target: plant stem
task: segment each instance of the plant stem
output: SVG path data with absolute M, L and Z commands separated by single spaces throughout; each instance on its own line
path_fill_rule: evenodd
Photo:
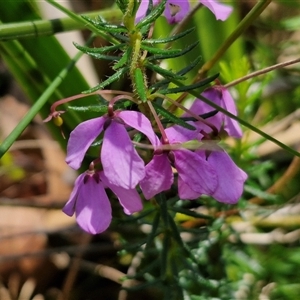
M 228 88 L 238 84 L 249 79 L 256 77 L 260 75 L 265 74 L 272 71 L 276 69 L 282 68 L 289 65 L 295 64 L 300 62 L 300 58 L 295 59 L 291 60 L 285 62 L 276 64 L 272 66 L 253 72 L 243 77 L 237 79 L 223 86 L 227 88 Z
M 2 24 L 0 26 L 0 41 L 5 41 L 13 39 L 21 39 L 34 38 L 44 36 L 54 35 L 56 33 L 64 32 L 74 30 L 78 30 L 86 28 L 86 25 L 81 18 L 80 22 L 72 18 L 68 17 L 64 18 L 49 20 L 37 20 L 31 21 Z M 98 11 L 93 12 L 83 13 L 84 16 L 91 18 L 95 18 L 99 15 L 106 19 L 111 21 L 116 20 L 121 20 L 122 15 L 120 10 L 112 10 L 110 7 L 109 9 Z

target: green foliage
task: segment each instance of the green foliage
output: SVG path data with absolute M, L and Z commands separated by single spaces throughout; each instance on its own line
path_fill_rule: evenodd
M 83 92 L 84 93 L 89 94 L 94 92 L 105 87 L 106 87 L 111 84 L 115 81 L 120 79 L 123 75 L 127 73 L 129 69 L 128 67 L 124 67 L 120 69 L 115 73 L 107 79 L 98 85 L 94 87 Z

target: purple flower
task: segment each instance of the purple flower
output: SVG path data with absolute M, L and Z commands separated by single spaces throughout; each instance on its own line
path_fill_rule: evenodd
M 149 6 L 149 0 L 141 0 L 140 3 L 139 7 L 137 12 L 135 21 L 138 22 L 145 17 Z M 155 6 L 159 4 L 160 0 L 153 0 L 153 6 Z
M 225 151 L 216 145 L 212 151 L 208 151 L 200 149 L 194 152 L 184 148 L 165 152 L 159 151 L 155 152 L 153 158 L 146 166 L 146 175 L 140 183 L 140 186 L 147 200 L 163 191 L 170 189 L 174 179 L 172 170 L 172 166 L 176 167 L 178 174 L 178 192 L 180 199 L 197 199 L 203 194 L 211 196 L 220 202 L 231 204 L 236 203 L 242 194 L 244 183 L 247 178 L 247 174 L 236 165 Z M 165 130 L 171 146 L 193 140 L 200 140 L 204 137 L 197 130 L 191 131 L 176 125 Z
M 71 216 L 75 213 L 77 222 L 82 229 L 89 233 L 94 234 L 100 233 L 106 230 L 110 224 L 112 217 L 111 206 L 105 190 L 106 187 L 110 188 L 117 196 L 126 214 L 130 214 L 142 210 L 142 204 L 139 195 L 135 189 L 125 189 L 114 185 L 110 183 L 102 172 L 86 171 L 88 172 L 82 174 L 76 179 L 73 191 L 72 192 L 68 201 L 62 210 L 68 215 Z
M 181 21 L 188 13 L 190 10 L 190 6 L 189 1 L 175 0 L 168 0 L 165 8 L 164 14 L 169 23 L 177 23 Z
M 215 86 L 205 90 L 202 94 L 202 96 L 210 100 L 219 106 L 225 109 L 234 115 L 238 115 L 234 101 L 231 96 L 227 89 L 221 86 Z M 218 112 L 215 116 L 211 117 L 207 120 L 212 124 L 219 130 L 223 127 L 227 134 L 233 137 L 239 138 L 242 137 L 242 131 L 240 127 L 238 122 L 234 120 L 220 112 Z M 200 99 L 196 99 L 193 103 L 190 109 L 194 114 L 200 115 L 214 110 L 211 106 L 205 103 Z M 196 122 L 196 127 L 198 124 L 198 129 L 210 130 L 212 130 L 201 122 Z M 185 113 L 185 117 L 189 115 Z
M 210 195 L 218 201 L 229 204 L 233 204 L 237 203 L 243 192 L 244 187 L 244 183 L 248 177 L 246 173 L 236 165 L 229 155 L 225 151 L 221 150 L 219 151 L 212 151 L 210 155 L 208 156 L 207 161 L 214 169 L 218 177 L 218 185 L 216 191 Z
M 140 183 L 140 186 L 146 199 L 149 199 L 162 191 L 170 189 L 174 179 L 172 169 L 173 165 L 177 170 L 181 180 L 192 190 L 196 191 L 197 195 L 202 194 L 213 194 L 217 186 L 217 176 L 213 168 L 208 164 L 206 160 L 195 153 L 189 150 L 183 148 L 181 149 L 162 152 L 159 150 L 155 152 L 153 158 L 146 166 L 146 175 Z M 165 130 L 167 136 L 169 140 L 170 146 L 188 141 L 196 138 L 200 134 L 196 131 L 187 130 L 179 126 L 175 125 Z M 181 193 L 181 189 L 179 186 L 179 196 Z
M 244 183 L 247 178 L 247 174 L 236 165 L 231 158 L 225 151 L 220 148 L 219 150 L 213 151 L 207 156 L 205 152 L 204 150 L 196 151 L 201 158 L 207 157 L 206 159 L 208 163 L 213 169 L 217 176 L 217 187 L 213 193 L 207 195 L 211 196 L 220 202 L 229 204 L 233 204 L 237 203 L 243 192 Z M 201 193 L 197 193 L 197 191 L 185 183 L 179 176 L 178 184 L 179 194 L 180 199 L 195 199 L 201 196 Z
M 99 134 L 104 131 L 103 141 L 101 153 L 101 161 L 103 166 L 103 170 L 105 175 L 111 184 L 128 189 L 134 188 L 145 175 L 145 169 L 144 162 L 140 157 L 134 147 L 126 129 L 126 125 L 134 128 L 146 135 L 153 145 L 158 144 L 158 139 L 153 130 L 150 121 L 141 113 L 134 111 L 117 111 L 111 116 L 105 115 L 101 117 L 92 119 L 81 123 L 73 130 L 68 141 L 66 162 L 74 169 L 78 169 L 81 165 L 83 159 L 86 152 L 92 143 Z
M 150 199 L 160 192 L 170 189 L 173 182 L 174 178 L 167 152 L 159 152 L 154 153 L 152 160 L 146 165 L 145 169 L 146 173 L 145 177 L 141 180 L 140 185 L 142 191 L 146 199 Z
M 166 6 L 164 14 L 167 19 L 169 23 L 174 23 L 179 22 L 189 13 L 190 9 L 190 5 L 188 0 L 167 0 Z M 215 15 L 216 19 L 224 21 L 228 18 L 232 11 L 232 7 L 231 6 L 219 3 L 217 0 L 199 0 L 199 2 L 208 8 Z M 136 16 L 136 20 L 137 22 L 144 18 L 146 14 L 149 4 L 149 0 L 142 0 Z M 161 0 L 153 0 L 153 5 L 157 5 Z
M 207 7 L 215 16 L 217 20 L 221 20 L 224 21 L 229 17 L 233 10 L 233 9 L 231 6 L 220 3 L 218 2 L 220 1 L 212 0 L 200 0 L 200 3 Z

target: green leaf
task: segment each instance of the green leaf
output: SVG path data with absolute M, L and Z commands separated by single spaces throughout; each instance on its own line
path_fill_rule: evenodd
M 195 130 L 197 129 L 193 126 L 187 123 L 183 120 L 182 119 L 177 117 L 161 106 L 157 104 L 154 102 L 152 102 L 152 104 L 156 111 L 162 116 L 168 120 L 169 120 L 169 122 L 183 127 L 190 130 Z
M 127 36 L 116 33 L 112 33 L 111 31 L 110 35 L 114 37 L 116 39 L 120 41 L 127 42 L 127 43 L 129 42 L 129 38 Z
M 169 50 L 157 48 L 146 45 L 141 45 L 141 47 L 142 49 L 147 51 L 151 53 L 151 54 L 166 55 L 166 56 L 173 55 L 177 55 L 183 51 L 180 49 L 167 49 Z
M 214 111 L 210 111 L 210 112 L 199 115 L 199 117 L 203 118 L 201 119 L 206 119 L 211 117 L 217 114 L 218 112 L 218 110 L 212 110 Z M 198 121 L 193 117 L 181 117 L 182 120 L 187 121 Z
M 193 218 L 209 219 L 213 219 L 212 216 L 201 214 L 191 210 L 178 207 L 174 206 L 170 206 L 171 210 L 173 210 L 175 212 L 187 215 L 188 216 L 195 217 Z
M 245 191 L 253 195 L 263 199 L 266 200 L 271 201 L 275 201 L 280 199 L 281 198 L 280 195 L 277 195 L 271 194 L 267 192 L 261 190 L 249 185 L 245 185 L 244 188 Z
M 82 18 L 91 24 L 96 28 L 102 31 L 112 33 L 123 33 L 127 32 L 127 28 L 121 25 L 114 25 L 106 23 L 102 17 L 100 15 L 97 20 L 92 19 L 85 15 L 81 15 Z
M 144 78 L 143 74 L 140 68 L 136 68 L 134 71 L 134 78 L 135 82 L 134 83 L 136 90 L 137 93 L 139 97 L 142 101 L 142 102 L 146 102 L 147 100 L 147 94 L 145 85 Z
M 119 61 L 111 68 L 114 70 L 120 69 L 119 68 L 124 66 L 130 59 L 132 51 L 132 47 L 128 47 L 121 57 Z
M 176 71 L 176 75 L 184 75 L 186 74 L 196 66 L 197 66 L 201 59 L 202 58 L 198 57 L 188 66 L 184 68 L 177 72 Z M 160 81 L 155 83 L 156 84 L 151 85 L 149 89 L 152 91 L 159 90 L 157 89 L 162 88 L 167 87 L 167 86 L 171 81 L 168 79 L 164 79 Z
M 156 237 L 159 226 L 160 220 L 160 213 L 161 212 L 157 211 L 152 223 L 152 226 L 151 233 L 148 235 L 146 245 L 146 250 L 149 249 L 153 242 L 155 237 Z
M 172 88 L 165 90 L 160 91 L 161 94 L 170 94 L 184 92 L 191 90 L 198 89 L 196 88 L 202 87 L 215 80 L 219 75 L 220 74 L 216 74 L 203 80 L 194 84 L 182 86 L 180 87 Z
M 142 139 L 143 135 L 139 132 L 135 134 L 132 140 L 135 142 L 140 142 Z
M 91 47 L 82 46 L 78 44 L 75 42 L 73 42 L 74 46 L 81 51 L 88 54 L 89 53 L 97 53 L 102 54 L 106 52 L 117 50 L 121 49 L 122 48 L 127 45 L 125 43 L 121 44 L 114 45 L 110 46 L 98 47 L 91 48 Z
M 91 93 L 97 91 L 97 90 L 102 89 L 113 82 L 118 79 L 124 74 L 128 72 L 129 68 L 130 67 L 125 67 L 119 70 L 111 76 L 109 78 L 98 85 L 90 89 L 83 92 L 81 93 Z
M 146 39 L 142 41 L 142 45 L 149 44 L 151 45 L 156 44 L 169 43 L 179 39 L 187 35 L 195 29 L 196 28 L 192 27 L 178 34 L 174 35 L 173 36 L 159 39 Z
M 202 58 L 201 57 L 197 57 L 194 61 L 187 66 L 176 73 L 176 74 L 180 75 L 184 75 L 191 71 L 192 69 L 198 65 Z
M 165 279 L 168 268 L 168 264 L 169 250 L 171 247 L 171 238 L 169 234 L 165 234 L 164 236 L 163 234 L 162 248 L 159 256 L 160 260 L 160 273 Z
M 119 8 L 122 12 L 124 14 L 126 13 L 128 5 L 128 0 L 116 0 L 116 3 Z
M 125 26 L 118 24 L 118 25 L 107 23 L 104 19 L 104 18 L 99 15 L 98 17 L 100 26 L 103 26 L 104 30 L 108 32 L 119 33 L 124 33 L 128 32 L 127 28 Z
M 106 101 L 106 104 L 91 105 L 81 106 L 68 106 L 67 109 L 81 112 L 95 112 L 99 113 L 99 112 L 103 114 L 107 113 L 108 104 Z M 133 103 L 129 100 L 119 100 L 118 102 L 114 104 L 115 109 L 123 109 L 131 106 L 132 104 Z
M 164 54 L 160 54 L 151 56 L 146 59 L 149 61 L 158 60 L 174 58 L 185 55 L 187 53 L 197 46 L 199 44 L 198 40 L 197 42 L 195 42 L 189 46 L 180 51 L 175 53 L 174 55 L 173 53 L 167 54 L 169 53 Z
M 129 107 L 133 105 L 133 102 L 129 100 L 121 100 L 117 101 L 114 105 L 115 109 L 124 109 Z
M 86 52 L 84 53 L 96 59 L 103 60 L 114 61 L 118 61 L 120 60 L 120 56 L 106 55 L 98 53 L 90 52 Z
M 179 232 L 177 225 L 174 220 L 172 216 L 168 213 L 168 219 L 170 227 L 172 231 L 172 235 L 174 239 L 175 239 L 179 246 L 181 246 L 183 250 L 187 250 L 186 246 L 184 244 Z
M 177 74 L 162 68 L 149 62 L 145 62 L 145 66 L 149 69 L 165 77 L 173 79 L 183 80 L 187 79 L 184 76 L 178 75 Z

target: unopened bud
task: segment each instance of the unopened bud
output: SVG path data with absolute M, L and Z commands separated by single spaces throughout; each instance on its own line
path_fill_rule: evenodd
M 56 126 L 61 127 L 63 123 L 63 119 L 59 116 L 54 118 L 53 117 L 53 121 Z

